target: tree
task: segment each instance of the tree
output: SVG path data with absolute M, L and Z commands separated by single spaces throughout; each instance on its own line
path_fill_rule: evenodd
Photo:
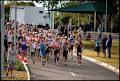
M 44 0 L 31 0 L 33 1 L 37 1 L 38 3 L 42 3 L 43 5 L 43 7 L 47 7 L 49 14 L 49 18 L 50 16 L 50 11 L 48 10 L 52 9 L 57 8 L 57 6 L 60 2 L 61 4 L 60 3 L 61 7 L 66 7 L 70 6 L 79 5 L 80 3 L 91 2 L 95 2 L 106 3 L 106 0 L 73 0 L 65 1 L 57 0 L 59 1 L 52 0 L 48 1 Z M 114 28 L 115 33 L 118 28 L 118 24 L 117 26 L 118 22 L 119 18 L 118 20 L 119 16 L 119 15 L 116 14 L 116 17 L 111 18 L 114 20 L 113 26 L 114 24 L 113 30 Z M 108 4 L 113 5 L 116 9 L 118 7 L 118 10 L 119 8 L 117 5 L 119 5 L 119 0 L 107 0 Z M 85 23 L 87 23 L 88 19 L 86 16 L 88 15 L 84 14 L 84 16 L 79 16 L 81 17 L 80 20 L 81 21 Z M 77 15 L 73 15 L 75 14 L 69 16 L 73 17 L 72 18 L 74 26 L 75 24 L 76 26 Z M 109 15 L 109 13 L 107 19 L 108 17 L 107 22 L 108 23 L 110 23 L 110 18 L 115 15 Z M 102 18 L 102 16 L 100 13 L 98 18 L 97 16 L 97 21 L 95 22 L 99 23 L 100 21 L 99 17 L 100 18 Z M 110 31 L 111 29 L 110 24 L 107 24 L 107 31 Z M 65 14 L 69 15 L 66 13 L 64 13 L 63 16 L 66 17 Z M 119 13 L 119 9 L 118 11 Z M 98 14 L 97 15 L 98 17 Z
M 43 7 L 47 8 L 49 16 L 50 19 L 50 11 L 48 10 L 52 9 L 57 8 L 57 6 L 60 1 L 54 0 L 47 0 L 49 1 L 43 0 L 31 0 L 33 1 L 37 1 L 35 2 L 39 3 L 43 5 Z

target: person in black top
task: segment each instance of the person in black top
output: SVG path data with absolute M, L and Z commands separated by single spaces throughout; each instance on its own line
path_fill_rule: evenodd
M 5 37 L 4 40 L 5 51 L 8 51 L 8 44 L 7 35 L 3 36 Z
M 102 46 L 104 57 L 106 57 L 106 50 L 105 52 L 106 48 L 106 44 L 107 38 L 105 35 L 102 40 Z
M 22 35 L 22 33 L 20 33 L 20 35 L 18 37 L 18 41 L 23 38 Z
M 4 45 L 5 49 L 4 56 L 5 54 L 5 59 L 7 59 L 7 57 L 8 45 L 7 35 L 3 36 L 5 37 L 4 40 Z M 6 62 L 8 61 L 6 60 L 5 60 Z
M 66 37 L 68 34 L 67 26 L 66 28 L 65 26 L 64 33 Z
M 62 26 L 61 27 L 61 33 L 64 34 L 64 28 L 66 27 Z
M 112 37 L 110 33 L 109 36 L 106 42 L 106 46 L 108 54 L 108 58 L 111 58 L 111 53 L 112 41 Z
M 85 25 L 84 26 L 84 30 L 83 28 L 84 33 L 84 37 L 86 40 L 86 35 L 87 29 Z
M 77 43 L 76 41 L 77 49 L 77 58 L 79 65 L 81 64 L 82 54 L 83 49 L 82 51 L 83 45 L 81 39 L 82 38 L 77 38 Z

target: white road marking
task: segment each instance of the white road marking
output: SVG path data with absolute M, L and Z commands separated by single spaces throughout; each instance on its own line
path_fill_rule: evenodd
M 76 76 L 73 72 L 69 72 L 75 77 Z

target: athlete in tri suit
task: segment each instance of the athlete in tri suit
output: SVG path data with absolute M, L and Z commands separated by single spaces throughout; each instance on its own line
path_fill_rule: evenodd
M 67 61 L 68 51 L 68 43 L 69 45 L 67 37 L 65 35 L 63 47 L 62 49 L 63 51 L 63 59 L 65 66 L 67 65 Z
M 77 58 L 79 65 L 81 64 L 82 54 L 83 45 L 80 37 L 77 38 L 77 44 L 76 42 L 77 46 Z
M 74 40 L 72 32 L 70 35 L 69 42 L 69 52 L 71 56 L 71 59 L 73 59 L 73 52 Z
M 60 39 L 56 38 L 54 44 L 54 60 L 55 64 L 58 64 L 60 53 L 59 54 L 60 50 L 60 45 L 59 40 Z

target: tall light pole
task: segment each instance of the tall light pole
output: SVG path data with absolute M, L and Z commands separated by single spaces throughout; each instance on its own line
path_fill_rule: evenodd
M 3 77 L 4 64 L 4 1 L 0 1 L 1 3 L 1 77 Z
M 96 25 L 96 10 L 94 13 L 94 31 L 95 33 Z
M 79 22 L 80 24 L 79 19 L 79 12 L 78 15 L 78 26 L 80 25 Z
M 106 6 L 105 17 L 105 31 L 106 33 L 107 23 L 107 0 L 106 1 Z
M 17 24 L 17 18 L 16 20 L 17 16 L 17 9 L 16 2 L 18 1 L 14 1 L 14 8 L 15 12 L 14 21 L 14 47 L 16 50 L 16 40 L 17 42 L 16 37 L 17 34 L 16 31 L 17 26 L 16 28 Z
M 90 24 L 91 17 L 89 13 L 88 17 L 89 15 L 89 22 L 88 23 Z
M 52 29 L 54 29 L 54 11 L 52 14 Z

